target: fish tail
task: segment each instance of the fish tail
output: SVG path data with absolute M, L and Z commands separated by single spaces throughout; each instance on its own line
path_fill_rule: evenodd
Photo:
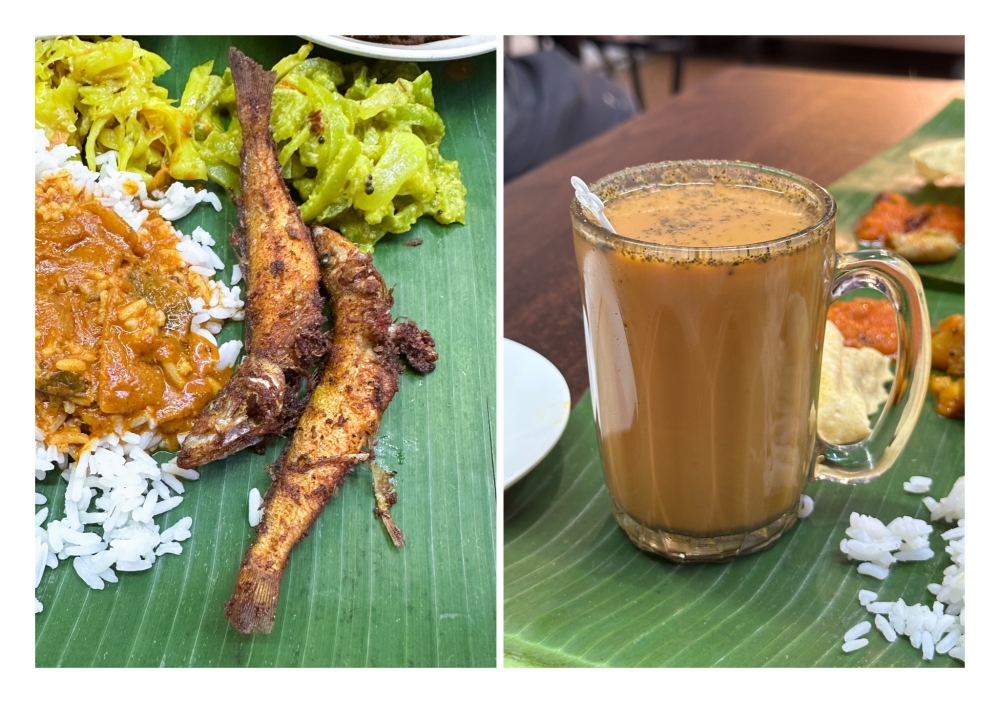
M 252 552 L 247 554 L 237 575 L 234 593 L 225 606 L 225 614 L 236 629 L 243 634 L 256 633 L 270 633 L 273 628 L 282 578 L 283 570 L 266 569 L 255 563 Z
M 381 515 L 381 518 L 389 536 L 395 547 L 400 548 L 405 545 L 405 540 L 402 532 L 395 523 L 388 512 Z
M 373 477 L 373 485 L 376 501 L 375 515 L 381 519 L 393 543 L 398 549 L 405 545 L 404 535 L 392 518 L 390 512 L 391 507 L 398 501 L 393 480 L 395 472 L 387 471 L 373 462 L 369 464 Z
M 234 47 L 230 47 L 230 66 L 236 91 L 238 116 L 245 139 L 250 135 L 261 135 L 270 136 L 269 128 L 273 90 L 277 79 L 276 71 L 268 71 Z

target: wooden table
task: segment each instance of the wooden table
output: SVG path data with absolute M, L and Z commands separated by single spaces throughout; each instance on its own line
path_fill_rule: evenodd
M 566 377 L 574 404 L 588 387 L 580 293 L 569 213 L 572 174 L 591 182 L 624 167 L 665 160 L 698 159 L 731 159 L 762 163 L 800 174 L 826 186 L 916 129 L 950 100 L 964 95 L 963 81 L 909 79 L 778 69 L 740 67 L 724 70 L 706 81 L 504 186 L 504 336 L 533 348 L 553 362 Z

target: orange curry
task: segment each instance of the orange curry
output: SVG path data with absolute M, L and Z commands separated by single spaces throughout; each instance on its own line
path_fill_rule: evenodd
M 66 173 L 45 178 L 36 185 L 35 303 L 36 425 L 46 433 L 46 443 L 64 450 L 108 434 L 155 429 L 162 435 L 167 448 L 177 449 L 176 434 L 188 431 L 195 416 L 231 376 L 231 369 L 217 370 L 218 348 L 204 337 L 191 333 L 189 297 L 211 298 L 204 278 L 191 271 L 176 248 L 178 237 L 170 224 L 152 212 L 137 234 L 118 214 L 77 190 Z

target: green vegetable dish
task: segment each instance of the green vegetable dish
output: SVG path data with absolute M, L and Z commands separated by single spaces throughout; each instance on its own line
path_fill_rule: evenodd
M 284 177 L 290 181 L 301 198 L 303 220 L 332 226 L 367 251 L 387 232 L 404 233 L 422 215 L 429 214 L 442 224 L 465 221 L 465 190 L 456 161 L 444 160 L 438 150 L 446 129 L 435 111 L 430 72 L 421 73 L 415 64 L 380 62 L 371 69 L 361 61 L 345 65 L 322 58 L 307 58 L 313 46 L 308 44 L 273 67 L 279 78 L 274 92 L 271 125 Z M 229 69 L 221 76 L 212 75 L 213 61 L 194 68 L 182 95 L 180 109 L 193 119 L 195 139 L 209 178 L 234 191 L 238 189 L 240 126 L 235 117 L 235 96 Z
M 421 215 L 430 215 L 440 224 L 465 223 L 465 190 L 457 162 L 444 159 L 438 150 L 446 129 L 434 106 L 431 75 L 412 63 L 380 62 L 371 67 L 361 61 L 344 65 L 324 58 L 308 58 L 313 46 L 308 43 L 273 66 L 279 77 L 274 93 L 271 126 L 283 174 L 300 198 L 303 220 L 334 227 L 367 252 L 387 233 L 405 233 Z M 118 150 L 118 169 L 141 172 L 151 188 L 162 187 L 170 180 L 211 180 L 238 194 L 241 129 L 235 114 L 235 94 L 229 70 L 214 76 L 212 60 L 192 69 L 178 105 L 152 80 L 170 68 L 158 55 L 142 50 L 135 41 L 115 37 L 93 43 L 71 38 L 36 42 L 36 126 L 44 128 L 50 141 L 82 145 L 91 170 L 97 153 Z

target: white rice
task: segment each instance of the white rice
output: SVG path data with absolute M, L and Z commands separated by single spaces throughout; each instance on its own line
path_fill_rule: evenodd
M 932 660 L 935 654 L 945 654 L 965 662 L 964 636 L 965 632 L 965 527 L 964 476 L 955 482 L 950 494 L 939 502 L 930 497 L 923 500 L 931 512 L 932 520 L 959 521 L 957 526 L 941 534 L 948 543 L 946 549 L 953 562 L 944 571 L 941 583 L 928 585 L 928 591 L 936 597 L 932 607 L 922 604 L 907 605 L 902 598 L 895 601 L 876 601 L 874 592 L 861 590 L 858 601 L 871 613 L 875 614 L 875 626 L 891 644 L 899 636 L 906 637 L 924 660 Z M 851 544 L 888 546 L 898 541 L 899 547 L 891 557 L 894 561 L 915 561 L 934 556 L 927 539 L 934 528 L 923 521 L 906 516 L 895 519 L 886 526 L 874 518 L 854 513 L 847 531 L 852 540 L 842 540 L 841 549 L 853 558 L 873 552 Z M 859 572 L 886 578 L 889 570 L 864 561 L 859 567 Z M 863 633 L 858 625 L 845 635 L 845 640 L 867 633 L 870 624 Z M 913 477 L 912 484 L 927 485 L 920 477 Z M 843 648 L 846 653 L 864 645 L 848 648 L 849 642 Z
M 198 471 L 179 469 L 173 460 L 160 464 L 149 455 L 161 442 L 153 417 L 140 418 L 132 426 L 84 445 L 75 463 L 68 454 L 44 443 L 46 432 L 36 427 L 35 481 L 43 480 L 51 469 L 58 469 L 67 482 L 62 518 L 49 520 L 48 506 L 35 513 L 36 590 L 47 568 L 56 568 L 60 562 L 70 558 L 79 577 L 92 588 L 103 589 L 106 582 L 116 583 L 118 572 L 150 569 L 158 556 L 182 553 L 181 543 L 191 536 L 192 519 L 184 516 L 162 531 L 153 519 L 181 505 L 184 488 L 178 477 L 197 481 Z M 92 172 L 78 160 L 79 150 L 65 145 L 49 146 L 43 130 L 35 130 L 35 180 L 62 170 L 69 171 L 76 185 L 114 211 L 138 232 L 153 209 L 165 220 L 175 220 L 189 214 L 198 203 L 208 202 L 219 212 L 222 203 L 213 193 L 174 183 L 163 193 L 155 192 L 149 198 L 141 177 L 116 170 L 117 153 L 108 151 L 95 159 L 100 172 Z M 189 236 L 178 232 L 177 249 L 192 269 L 205 277 L 210 299 L 188 298 L 196 320 L 190 330 L 214 342 L 225 320 L 243 320 L 244 314 L 240 288 L 214 280 L 214 274 L 225 266 L 210 247 L 215 243 L 209 233 L 197 226 Z M 235 366 L 243 343 L 235 340 L 220 345 L 218 369 Z M 35 505 L 45 505 L 45 497 L 36 492 Z M 43 605 L 36 596 L 35 613 L 42 612 Z M 67 414 L 74 408 L 68 403 Z
M 868 639 L 862 638 L 860 639 L 855 639 L 844 643 L 841 649 L 845 652 L 852 652 L 867 646 L 868 642 Z
M 889 623 L 883 615 L 877 614 L 875 617 L 875 626 L 883 635 L 890 644 L 896 640 L 897 636 Z
M 949 495 L 939 503 L 929 496 L 923 500 L 924 505 L 930 510 L 932 522 L 942 519 L 949 523 L 964 518 L 964 476 L 959 478 Z
M 262 502 L 262 498 L 258 489 L 255 487 L 249 491 L 248 518 L 250 526 L 255 527 L 259 524 L 263 514 Z
M 921 640 L 922 658 L 926 660 L 932 660 L 934 655 L 934 645 L 931 634 L 925 630 L 921 635 Z
M 862 606 L 866 606 L 873 602 L 877 600 L 877 595 L 875 592 L 863 589 L 859 591 L 859 601 Z
M 871 629 L 871 623 L 867 621 L 863 621 L 850 629 L 844 636 L 844 641 L 847 642 L 858 639 L 862 636 L 867 634 Z
M 242 342 L 238 340 L 232 340 L 222 344 L 218 347 L 219 351 L 219 360 L 217 364 L 217 370 L 221 370 L 225 368 L 234 366 L 236 360 L 243 346 Z
M 179 182 L 175 182 L 170 185 L 165 193 L 158 191 L 153 192 L 154 199 L 142 199 L 142 207 L 149 209 L 157 209 L 162 219 L 171 220 L 179 219 L 190 213 L 199 202 L 209 202 L 218 213 L 222 208 L 221 202 L 215 194 L 207 190 L 197 190 L 193 187 L 187 187 Z
M 803 494 L 800 497 L 800 506 L 798 512 L 798 518 L 801 519 L 807 518 L 813 512 L 814 506 L 814 501 L 810 496 Z
M 190 537 L 191 517 L 182 518 L 161 533 L 153 518 L 180 504 L 181 496 L 163 498 L 165 491 L 161 480 L 173 461 L 160 465 L 144 450 L 158 445 L 161 436 L 147 430 L 132 444 L 118 437 L 93 441 L 82 449 L 77 463 L 68 463 L 65 455 L 49 465 L 63 467 L 62 476 L 69 482 L 64 497 L 64 517 L 44 523 L 48 516 L 48 508 L 42 508 L 36 515 L 36 590 L 45 567 L 55 568 L 59 562 L 72 557 L 74 569 L 83 581 L 94 589 L 104 589 L 104 582 L 117 582 L 113 568 L 122 571 L 150 568 L 158 555 L 181 552 L 180 542 Z M 36 441 L 36 458 L 54 449 Z M 85 525 L 99 524 L 98 531 L 85 531 Z M 41 603 L 36 599 L 36 612 L 41 612 Z
M 884 580 L 889 575 L 889 567 L 897 561 L 923 561 L 933 557 L 934 553 L 929 546 L 929 535 L 933 529 L 925 521 L 906 516 L 896 518 L 887 526 L 875 517 L 851 513 L 851 525 L 846 531 L 849 538 L 841 541 L 841 549 L 849 558 L 863 562 L 858 568 L 859 573 Z
M 889 574 L 889 570 L 883 567 L 878 566 L 869 562 L 863 562 L 857 569 L 859 574 L 871 576 L 880 580 L 887 578 Z

